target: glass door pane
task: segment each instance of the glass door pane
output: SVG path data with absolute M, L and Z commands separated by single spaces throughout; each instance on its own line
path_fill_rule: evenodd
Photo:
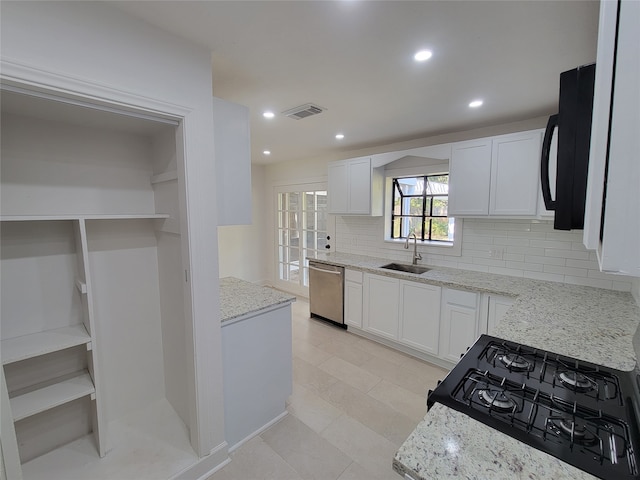
M 279 279 L 297 284 L 304 287 L 308 286 L 308 264 L 307 257 L 316 257 L 318 252 L 324 251 L 326 244 L 327 215 L 326 211 L 327 203 L 327 191 L 317 191 L 278 193 L 278 230 L 277 234 L 278 242 L 278 265 Z

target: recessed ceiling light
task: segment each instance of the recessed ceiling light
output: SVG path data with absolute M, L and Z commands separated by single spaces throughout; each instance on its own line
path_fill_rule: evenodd
M 414 56 L 414 60 L 420 62 L 426 61 L 432 57 L 432 52 L 429 50 L 422 50 L 417 52 Z
M 475 100 L 469 103 L 469 105 L 470 108 L 475 108 L 479 107 L 483 105 L 483 101 L 481 100 Z
M 339 140 L 344 139 L 344 134 L 340 133 L 335 135 L 335 138 Z
M 263 154 L 268 156 L 269 155 L 272 153 L 268 150 L 265 150 L 264 149 Z
M 263 113 L 263 117 L 270 119 L 275 117 L 275 114 L 271 111 L 266 111 L 264 112 Z

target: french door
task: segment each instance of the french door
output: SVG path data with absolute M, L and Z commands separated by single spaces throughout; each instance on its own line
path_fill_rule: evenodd
M 304 295 L 308 295 L 308 264 L 307 257 L 315 258 L 317 253 L 325 251 L 327 232 L 327 197 L 326 184 L 305 184 L 280 187 L 276 188 L 276 203 L 277 207 L 276 236 L 277 284 L 282 288 L 291 292 Z

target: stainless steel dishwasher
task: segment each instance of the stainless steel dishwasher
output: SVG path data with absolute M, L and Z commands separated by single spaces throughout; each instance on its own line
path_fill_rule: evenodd
M 344 322 L 344 309 L 343 305 L 344 289 L 344 268 L 320 263 L 309 260 L 309 286 L 310 308 L 311 316 L 330 321 L 334 324 L 343 328 L 347 328 Z

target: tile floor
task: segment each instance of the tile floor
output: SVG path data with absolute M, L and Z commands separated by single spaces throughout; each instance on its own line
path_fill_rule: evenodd
M 231 454 L 232 461 L 207 480 L 397 480 L 401 478 L 391 467 L 393 454 L 426 413 L 425 398 L 427 389 L 435 387 L 437 380 L 444 378 L 446 371 L 348 332 L 309 318 L 309 304 L 299 298 L 293 305 L 293 393 L 287 405 L 288 415 L 260 435 L 247 442 Z

